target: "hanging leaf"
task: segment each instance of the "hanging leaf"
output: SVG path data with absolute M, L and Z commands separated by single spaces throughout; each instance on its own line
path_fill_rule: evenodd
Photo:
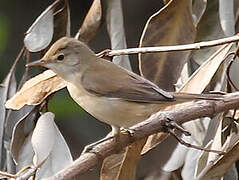
M 54 24 L 53 23 L 53 10 L 52 6 L 50 6 L 40 15 L 28 30 L 24 39 L 24 43 L 26 48 L 31 52 L 37 52 L 42 50 L 46 48 L 50 43 L 52 39 L 53 35 Z
M 192 14 L 192 6 L 191 1 L 187 0 L 172 0 L 160 10 L 150 17 L 146 24 L 142 35 L 140 41 L 140 47 L 146 47 L 155 46 L 185 44 L 194 42 L 195 34 L 195 27 L 193 23 Z M 177 81 L 179 77 L 183 67 L 187 60 L 189 55 L 190 51 L 185 52 L 171 52 L 157 53 L 139 54 L 139 66 L 141 74 L 146 78 L 150 80 L 156 84 L 161 88 L 168 91 L 174 91 L 175 89 L 174 85 Z
M 65 81 L 54 73 L 53 71 L 49 70 L 48 70 L 34 77 L 27 81 L 19 91 L 10 99 L 6 102 L 6 107 L 8 108 L 17 110 L 21 108 L 25 105 L 36 105 L 41 103 L 46 97 L 52 93 L 57 91 L 65 87 L 66 85 L 66 81 Z

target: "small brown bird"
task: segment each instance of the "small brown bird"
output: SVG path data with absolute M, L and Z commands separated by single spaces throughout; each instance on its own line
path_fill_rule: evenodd
M 120 131 L 120 127 L 129 128 L 129 127 L 147 119 L 152 114 L 166 107 L 176 104 L 198 99 L 215 100 L 221 99 L 220 97 L 210 94 L 206 95 L 169 92 L 164 91 L 156 85 L 148 80 L 113 63 L 96 56 L 94 52 L 83 43 L 75 39 L 64 37 L 57 41 L 52 46 L 41 60 L 30 63 L 28 66 L 43 66 L 52 70 L 66 81 L 68 82 L 67 87 L 72 98 L 83 108 L 89 113 L 99 120 L 104 122 L 112 126 L 113 135 L 118 135 Z

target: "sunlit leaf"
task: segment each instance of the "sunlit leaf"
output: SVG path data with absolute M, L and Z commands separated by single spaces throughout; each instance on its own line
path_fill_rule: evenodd
M 47 177 L 52 176 L 56 173 L 72 163 L 73 161 L 70 150 L 69 150 L 68 146 L 60 132 L 55 123 L 53 125 L 54 130 L 55 142 L 52 150 L 50 154 L 47 159 L 41 167 L 39 171 L 37 173 L 37 178 L 41 179 Z
M 41 165 L 48 157 L 52 150 L 55 143 L 54 123 L 54 114 L 49 112 L 47 112 L 38 119 L 36 126 L 33 132 L 31 141 L 35 155 L 33 161 L 34 165 L 37 167 Z
M 52 71 L 48 70 L 34 77 L 27 81 L 19 91 L 10 99 L 6 102 L 6 107 L 8 108 L 15 109 L 17 110 L 21 108 L 25 105 L 36 105 L 41 103 L 46 97 L 52 93 L 57 91 L 65 87 L 66 86 L 66 82 Z
M 227 44 L 222 47 L 217 51 L 207 60 L 193 73 L 185 84 L 181 87 L 179 91 L 181 92 L 196 93 L 202 93 L 203 91 L 207 86 L 210 82 L 222 63 L 224 62 L 226 56 L 231 48 L 233 44 L 231 43 L 232 44 Z M 200 85 L 197 83 L 200 82 Z
M 53 21 L 53 11 L 52 7 L 48 7 L 36 20 L 28 30 L 24 39 L 24 43 L 27 49 L 31 52 L 37 52 L 42 50 L 46 48 L 50 43 L 52 39 L 53 35 L 54 26 Z

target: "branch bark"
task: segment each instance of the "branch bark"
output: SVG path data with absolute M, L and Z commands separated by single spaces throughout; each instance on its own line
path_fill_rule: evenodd
M 216 40 L 201 42 L 190 44 L 183 45 L 167 46 L 151 47 L 133 48 L 124 49 L 118 50 L 109 50 L 103 55 L 108 56 L 116 56 L 133 54 L 144 53 L 154 53 L 165 52 L 180 51 L 193 50 L 197 50 L 210 47 L 216 46 L 239 41 L 239 37 L 238 35 L 234 35 L 236 36 L 233 36 Z
M 155 133 L 160 132 L 164 132 L 165 128 L 165 124 L 168 118 L 175 121 L 180 124 L 199 118 L 206 117 L 211 117 L 218 113 L 227 111 L 231 109 L 239 108 L 239 92 L 224 95 L 224 100 L 216 101 L 206 101 L 204 100 L 190 103 L 186 106 L 181 109 L 166 111 L 161 111 L 153 115 L 146 120 L 130 128 L 135 131 L 133 136 L 126 134 L 121 134 L 119 139 L 117 142 L 113 139 L 104 142 L 94 147 L 93 151 L 98 153 L 86 153 L 82 155 L 77 159 L 70 165 L 53 176 L 44 180 L 68 180 L 72 179 L 76 176 L 84 173 L 88 170 L 93 167 L 100 162 L 106 157 L 113 154 L 117 153 L 125 147 L 136 141 Z

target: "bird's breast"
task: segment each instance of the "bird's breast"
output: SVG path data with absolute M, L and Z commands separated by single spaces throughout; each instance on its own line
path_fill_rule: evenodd
M 112 98 L 94 95 L 85 90 L 79 83 L 76 87 L 73 83 L 68 83 L 67 88 L 71 96 L 74 100 L 78 104 L 89 113 L 95 117 L 95 118 L 108 124 L 117 126 L 122 127 L 129 127 L 148 118 L 152 113 L 157 112 L 160 108 L 160 104 L 139 103 L 127 101 L 119 98 Z

